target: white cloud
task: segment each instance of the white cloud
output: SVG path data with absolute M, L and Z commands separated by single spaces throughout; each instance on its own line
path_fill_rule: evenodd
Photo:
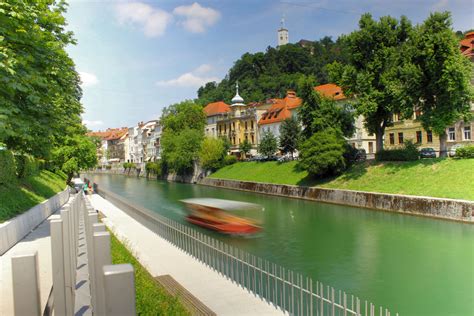
M 88 127 L 92 127 L 99 126 L 104 124 L 103 121 L 97 120 L 83 120 L 83 124 L 87 126 Z
M 168 80 L 162 81 L 158 81 L 156 84 L 159 86 L 168 86 L 189 87 L 198 87 L 203 85 L 208 82 L 212 81 L 216 81 L 220 80 L 216 77 L 204 77 L 190 73 L 186 73 L 182 75 L 175 79 Z
M 433 5 L 432 9 L 435 11 L 441 11 L 447 8 L 449 3 L 448 2 L 450 1 L 446 0 L 439 0 Z
M 81 82 L 81 87 L 87 87 L 95 85 L 99 83 L 99 81 L 96 75 L 91 73 L 83 72 L 78 72 L 80 76 Z
M 146 36 L 151 37 L 158 37 L 164 34 L 168 25 L 172 20 L 172 14 L 158 8 L 155 8 L 147 4 L 139 2 L 131 2 L 129 3 L 121 3 L 116 6 L 117 18 L 120 24 L 129 24 L 137 26 L 141 28 Z
M 200 74 L 204 74 L 210 72 L 212 69 L 213 71 L 213 66 L 208 64 L 202 64 L 194 70 L 194 73 Z
M 195 2 L 193 4 L 186 6 L 182 6 L 176 7 L 173 11 L 174 14 L 183 18 L 184 20 L 180 22 L 184 27 L 187 30 L 193 33 L 201 33 L 205 31 L 207 27 L 214 25 L 219 19 L 221 15 L 219 11 L 208 7 L 202 7 L 199 3 Z

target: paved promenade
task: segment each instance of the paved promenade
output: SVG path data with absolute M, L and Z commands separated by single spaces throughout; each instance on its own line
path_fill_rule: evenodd
M 126 242 L 140 262 L 155 277 L 160 275 L 169 274 L 177 281 L 218 315 L 282 315 L 283 312 L 230 281 L 169 243 L 145 227 L 109 202 L 98 195 L 88 196 L 94 208 L 99 210 L 107 217 L 102 220 L 117 236 L 121 240 Z

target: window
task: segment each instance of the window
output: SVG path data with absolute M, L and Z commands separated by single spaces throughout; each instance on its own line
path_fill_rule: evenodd
M 373 153 L 373 142 L 369 142 L 368 145 L 369 153 Z
M 255 128 L 254 127 L 254 123 L 252 119 L 251 124 L 251 129 Z
M 432 131 L 427 131 L 427 141 L 428 143 L 432 143 L 433 142 Z
M 416 139 L 417 143 L 422 143 L 422 132 L 420 131 L 416 131 Z
M 471 138 L 471 127 L 469 126 L 465 126 L 464 129 L 464 140 L 470 140 Z
M 454 127 L 450 127 L 448 130 L 448 139 L 451 141 L 455 141 L 455 129 Z
M 404 138 L 403 133 L 398 133 L 398 138 L 399 144 L 403 144 L 404 140 Z
M 389 141 L 391 145 L 394 145 L 395 144 L 394 133 L 390 133 L 389 136 Z
M 416 110 L 415 113 L 415 119 L 419 118 L 421 115 L 421 111 L 420 110 Z
M 247 122 L 246 120 L 245 122 L 245 130 L 247 130 L 248 129 Z

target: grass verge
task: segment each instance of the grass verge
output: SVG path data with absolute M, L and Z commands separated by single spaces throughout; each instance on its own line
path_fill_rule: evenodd
M 209 177 L 214 178 L 231 179 L 245 181 L 265 182 L 279 184 L 314 186 L 329 188 L 355 190 L 385 193 L 401 194 L 472 200 L 474 200 L 474 159 L 441 159 L 427 159 L 410 162 L 368 162 L 354 166 L 338 177 L 328 178 L 311 178 L 306 171 L 299 170 L 295 161 L 283 163 L 273 162 L 241 162 L 222 168 Z
M 115 264 L 129 263 L 133 265 L 135 274 L 136 300 L 136 308 L 137 315 L 190 315 L 184 307 L 183 307 L 178 298 L 170 295 L 157 283 L 151 275 L 138 261 L 122 243 L 111 232 L 111 247 L 112 263 Z
M 46 170 L 42 170 L 37 174 L 24 179 L 18 179 L 18 181 L 4 185 L 0 185 L 0 223 L 1 223 L 23 212 L 40 203 L 66 188 L 65 178 L 61 176 Z

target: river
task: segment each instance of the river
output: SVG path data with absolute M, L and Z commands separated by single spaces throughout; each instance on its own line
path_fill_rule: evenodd
M 120 195 L 130 202 L 144 207 L 177 221 L 190 225 L 184 220 L 185 212 L 181 199 L 193 197 L 211 197 L 257 203 L 263 206 L 263 232 L 254 238 L 230 237 L 202 229 L 201 231 L 225 242 L 334 287 L 389 309 L 394 316 L 396 311 L 401 315 L 474 315 L 474 225 L 336 205 L 188 184 L 174 183 L 115 175 L 97 174 L 86 176 L 102 187 Z

